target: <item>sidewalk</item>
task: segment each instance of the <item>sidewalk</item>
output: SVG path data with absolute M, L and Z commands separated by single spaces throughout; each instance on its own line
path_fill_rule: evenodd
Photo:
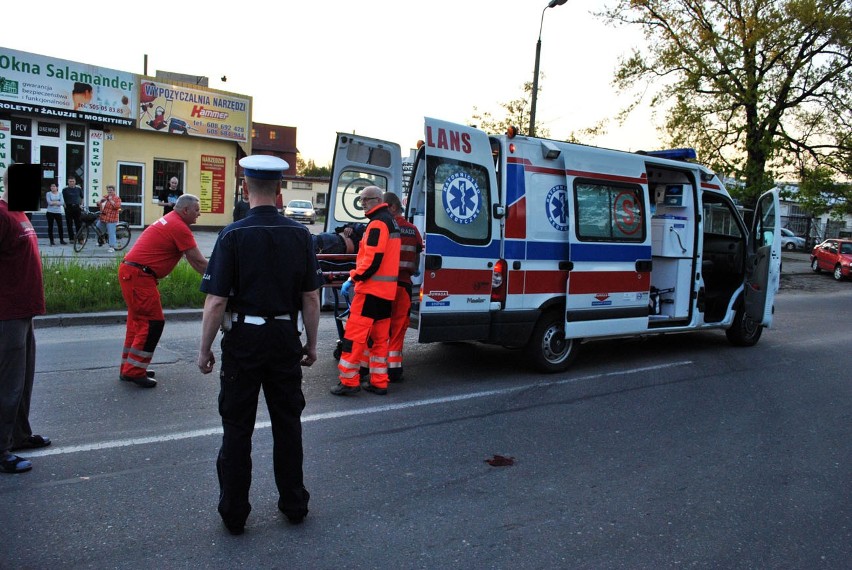
M 129 251 L 143 230 L 139 228 L 131 228 L 131 243 L 122 252 L 108 253 L 108 245 L 98 246 L 97 240 L 90 240 L 80 253 L 75 253 L 70 239 L 66 239 L 66 245 L 60 245 L 58 240 L 54 240 L 57 245 L 51 246 L 48 237 L 39 237 L 39 249 L 43 257 L 77 259 L 83 262 L 99 263 L 108 261 L 122 256 Z M 218 233 L 217 231 L 193 231 L 199 249 L 207 258 L 211 255 Z

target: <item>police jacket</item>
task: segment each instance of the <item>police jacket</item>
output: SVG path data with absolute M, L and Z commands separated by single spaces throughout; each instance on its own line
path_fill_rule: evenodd
M 355 283 L 355 292 L 373 295 L 381 299 L 392 300 L 396 297 L 397 282 L 399 269 L 401 244 L 399 228 L 386 203 L 381 203 L 366 213 L 370 221 L 365 230 L 357 253 L 355 269 L 350 271 L 350 277 Z

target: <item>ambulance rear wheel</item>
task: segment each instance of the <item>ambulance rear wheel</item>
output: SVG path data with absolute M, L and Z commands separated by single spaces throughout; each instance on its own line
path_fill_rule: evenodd
M 731 327 L 726 330 L 726 335 L 730 343 L 735 346 L 746 347 L 754 346 L 759 340 L 762 334 L 763 326 L 751 319 L 746 313 L 744 303 L 740 302 L 735 314 L 734 321 Z
M 544 314 L 539 320 L 526 347 L 526 354 L 535 368 L 542 372 L 549 373 L 561 372 L 567 369 L 576 357 L 580 347 L 581 339 L 565 339 L 564 324 L 561 311 Z

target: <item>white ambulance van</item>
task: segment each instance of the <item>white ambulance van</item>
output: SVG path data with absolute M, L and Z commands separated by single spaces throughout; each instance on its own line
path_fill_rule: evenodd
M 544 372 L 563 371 L 574 360 L 583 341 L 721 328 L 734 346 L 753 346 L 772 321 L 774 296 L 779 286 L 781 257 L 778 191 L 763 194 L 756 205 L 751 232 L 718 176 L 694 161 L 691 149 L 642 153 L 631 153 L 518 135 L 490 135 L 471 127 L 426 118 L 424 140 L 416 152 L 409 179 L 403 184 L 400 146 L 393 143 L 342 133 L 337 136 L 326 228 L 365 219 L 359 196 L 362 189 L 373 184 L 403 195 L 407 218 L 418 226 L 425 240 L 419 287 L 413 300 L 412 320 L 419 342 L 475 341 L 522 349 L 535 367 Z

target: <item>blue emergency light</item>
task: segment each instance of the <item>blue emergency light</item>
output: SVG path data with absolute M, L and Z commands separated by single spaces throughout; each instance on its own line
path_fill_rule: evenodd
M 674 149 L 651 151 L 647 151 L 645 154 L 656 157 L 674 160 L 694 160 L 698 157 L 694 148 L 678 148 Z

